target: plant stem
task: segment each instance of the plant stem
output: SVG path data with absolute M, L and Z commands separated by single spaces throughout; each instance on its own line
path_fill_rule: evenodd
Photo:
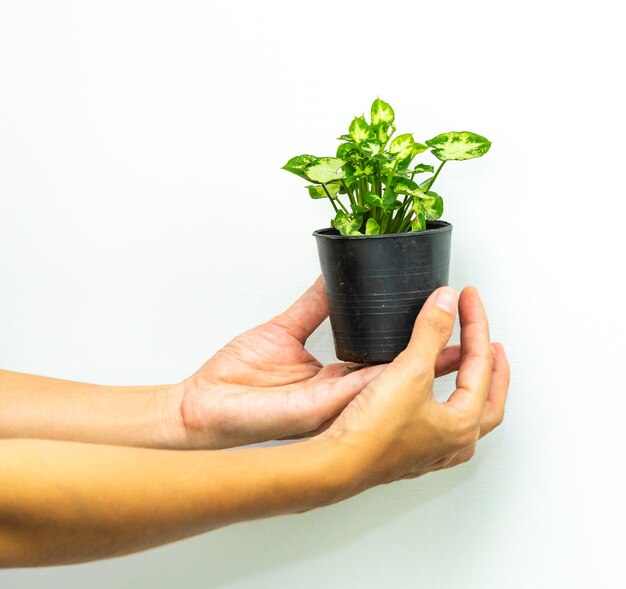
M 341 182 L 348 195 L 349 200 L 352 205 L 356 205 L 356 203 L 353 192 L 352 191 L 347 185 L 344 180 L 341 180 Z
M 431 189 L 433 184 L 447 160 L 445 160 L 441 162 L 430 182 L 429 189 L 430 190 Z
M 338 213 L 339 211 L 339 210 L 334 202 L 332 198 L 329 198 L 330 202 L 334 209 L 335 213 Z
M 336 212 L 338 212 L 338 210 L 334 204 L 334 200 L 336 200 L 338 204 L 339 204 L 346 214 L 350 214 L 346 207 L 345 206 L 341 201 L 339 198 L 335 199 L 333 199 L 326 187 L 326 185 L 322 183 L 323 184 L 321 184 L 327 196 L 331 201 L 334 207 Z
M 344 211 L 345 213 L 349 215 L 350 213 L 348 210 L 339 198 L 336 199 L 336 201 Z

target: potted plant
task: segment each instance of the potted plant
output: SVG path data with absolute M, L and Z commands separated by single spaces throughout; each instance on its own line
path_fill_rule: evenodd
M 342 360 L 363 363 L 390 362 L 405 348 L 410 338 L 414 321 L 425 301 L 436 288 L 447 284 L 449 268 L 451 224 L 440 220 L 443 212 L 443 198 L 432 188 L 447 161 L 472 159 L 484 155 L 492 145 L 486 138 L 468 131 L 444 133 L 419 144 L 410 133 L 396 135 L 394 109 L 378 97 L 372 104 L 370 122 L 363 115 L 354 118 L 347 134 L 341 136 L 335 157 L 318 157 L 306 154 L 291 158 L 283 168 L 306 180 L 308 193 L 312 199 L 327 199 L 335 212 L 331 227 L 315 231 L 322 272 L 329 302 L 329 313 L 337 357 Z M 415 157 L 428 151 L 439 161 L 436 168 L 428 163 L 415 163 Z

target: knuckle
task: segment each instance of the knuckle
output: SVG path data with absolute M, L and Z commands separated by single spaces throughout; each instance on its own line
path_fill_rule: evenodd
M 480 433 L 480 421 L 473 416 L 464 416 L 456 423 L 455 440 L 455 445 L 460 448 L 466 448 L 475 444 L 479 437 Z
M 434 366 L 430 365 L 422 359 L 413 357 L 405 351 L 398 356 L 394 362 L 401 367 L 404 373 L 404 380 L 408 382 L 413 386 L 423 385 L 424 383 L 434 379 Z
M 497 413 L 496 416 L 494 423 L 494 427 L 498 427 L 499 426 L 503 423 L 505 414 L 504 409 L 503 409 Z
M 473 445 L 468 448 L 467 448 L 462 452 L 461 459 L 461 463 L 465 463 L 470 461 L 474 456 L 476 451 L 476 449 L 475 445 Z
M 434 333 L 437 338 L 443 340 L 447 341 L 450 336 L 450 327 L 451 329 L 450 319 L 447 317 L 441 317 L 438 316 L 434 317 L 429 317 L 427 322 L 430 330 Z

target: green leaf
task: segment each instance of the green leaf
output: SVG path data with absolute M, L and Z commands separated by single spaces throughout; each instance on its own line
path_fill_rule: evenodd
M 422 199 L 423 210 L 426 220 L 436 220 L 442 217 L 444 205 L 442 197 L 433 191 L 426 192 L 428 198 Z
M 363 218 L 361 214 L 347 215 L 344 211 L 339 211 L 331 223 L 333 227 L 339 231 L 341 235 L 351 235 L 358 231 L 362 223 Z
M 372 207 L 378 207 L 382 208 L 383 206 L 383 202 L 382 200 L 378 195 L 373 193 L 370 193 L 366 195 L 364 201 Z
M 418 155 L 418 154 L 422 153 L 428 149 L 428 146 L 423 144 L 418 143 L 414 143 L 413 149 L 412 152 L 412 156 Z
M 397 158 L 401 160 L 410 157 L 416 144 L 411 134 L 403 134 L 394 138 L 389 147 L 389 152 L 397 154 Z
M 371 107 L 371 122 L 374 127 L 382 123 L 390 126 L 394 121 L 395 115 L 391 106 L 379 98 L 377 98 L 373 103 Z
M 351 204 L 351 209 L 356 213 L 361 213 L 369 211 L 371 208 L 371 206 L 367 204 L 362 205 L 356 204 Z
M 381 155 L 382 146 L 378 142 L 372 141 L 366 141 L 361 143 L 360 147 L 363 154 L 371 158 L 377 156 Z
M 407 178 L 401 178 L 396 177 L 392 183 L 391 188 L 395 194 L 409 194 L 413 191 L 419 188 L 417 184 L 413 181 Z
M 340 190 L 341 186 L 339 183 L 330 183 L 325 185 L 320 184 L 318 185 L 311 185 L 307 186 L 309 193 L 310 197 L 314 199 L 328 198 L 329 193 L 331 198 L 336 197 Z M 324 185 L 327 188 L 324 191 Z
M 427 192 L 430 188 L 433 182 L 434 178 L 434 176 L 432 176 L 425 181 L 421 183 L 419 187 L 421 191 Z
M 355 117 L 350 125 L 349 129 L 349 133 L 351 137 L 354 141 L 358 143 L 366 140 L 370 138 L 372 134 L 369 126 L 365 120 L 364 116 L 359 117 Z
M 369 218 L 367 221 L 365 231 L 365 235 L 378 235 L 380 232 L 380 227 L 377 221 L 373 218 Z
M 490 148 L 491 142 L 484 137 L 468 131 L 461 132 L 450 132 L 441 134 L 426 142 L 427 145 L 432 148 L 432 152 L 440 161 L 457 160 L 466 160 L 483 156 Z
M 360 153 L 359 147 L 357 143 L 352 142 L 350 137 L 350 142 L 340 144 L 337 149 L 336 155 L 338 158 L 347 159 L 354 155 L 359 155 Z
M 422 211 L 418 211 L 414 219 L 411 224 L 411 231 L 422 231 L 426 229 L 426 219 L 424 214 Z
M 306 154 L 297 156 L 290 159 L 282 168 L 283 169 L 293 173 L 300 177 L 308 180 L 309 179 L 304 172 L 305 168 L 309 165 L 317 161 L 318 159 L 317 157 L 311 155 Z
M 378 125 L 376 133 L 378 141 L 384 145 L 388 142 L 390 135 L 389 131 L 389 126 L 384 124 Z
M 418 164 L 411 170 L 407 170 L 408 173 L 415 174 L 429 172 L 433 173 L 434 171 L 434 166 L 426 164 Z
M 306 168 L 305 173 L 307 178 L 314 182 L 321 183 L 326 183 L 335 180 L 339 180 L 345 177 L 345 173 L 341 168 L 345 163 L 344 159 L 337 158 L 323 157 L 318 159 Z
M 404 194 L 408 195 L 422 199 L 427 197 L 426 192 L 424 191 L 413 182 L 409 185 L 407 180 L 403 180 L 394 185 L 393 189 L 396 194 Z

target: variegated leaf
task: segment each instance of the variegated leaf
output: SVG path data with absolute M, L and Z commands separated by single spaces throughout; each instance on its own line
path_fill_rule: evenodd
M 461 132 L 450 132 L 441 134 L 426 142 L 427 145 L 432 148 L 432 152 L 440 161 L 457 160 L 466 160 L 483 156 L 490 148 L 491 142 L 484 137 L 468 131 Z
M 408 173 L 415 174 L 429 172 L 434 172 L 434 166 L 426 164 L 418 164 L 411 170 L 407 170 Z
M 378 143 L 374 141 L 366 141 L 360 144 L 362 153 L 368 157 L 373 157 L 379 155 L 383 147 Z
M 365 234 L 368 235 L 378 235 L 380 232 L 380 227 L 377 221 L 373 218 L 369 218 L 367 221 L 365 230 Z
M 330 196 L 332 198 L 336 197 L 340 190 L 341 186 L 339 183 L 329 183 L 324 185 L 320 184 L 316 185 L 311 185 L 307 186 L 310 197 L 314 199 L 327 198 Z
M 371 122 L 374 127 L 382 123 L 389 125 L 393 123 L 395 116 L 393 109 L 390 105 L 379 98 L 377 98 L 373 103 L 371 107 Z
M 351 137 L 354 141 L 358 143 L 369 139 L 372 135 L 371 129 L 365 120 L 364 116 L 359 117 L 355 117 L 350 125 L 349 129 L 349 133 Z
M 370 193 L 365 196 L 365 202 L 372 207 L 383 207 L 383 203 L 382 199 L 376 194 Z
M 423 210 L 426 220 L 436 220 L 442 217 L 444 205 L 442 197 L 433 191 L 430 191 L 426 193 L 427 198 L 422 200 Z
M 317 157 L 311 155 L 306 154 L 298 156 L 292 158 L 284 165 L 282 169 L 289 171 L 304 179 L 308 179 L 304 171 L 307 166 L 317 161 L 318 159 Z
M 424 214 L 421 212 L 416 215 L 415 219 L 411 222 L 411 231 L 422 231 L 426 229 L 426 220 Z
M 398 160 L 402 160 L 411 156 L 415 145 L 415 142 L 411 134 L 403 134 L 396 137 L 391 143 L 389 147 L 389 152 L 397 155 Z
M 337 158 L 323 157 L 318 159 L 306 168 L 305 173 L 307 178 L 314 182 L 321 183 L 326 183 L 335 180 L 339 180 L 345 177 L 345 173 L 341 168 L 345 163 L 344 159 Z
M 332 226 L 339 231 L 341 235 L 351 235 L 358 231 L 362 223 L 363 218 L 361 214 L 347 215 L 344 211 L 339 211 L 332 222 Z
M 340 144 L 337 149 L 336 156 L 343 159 L 348 159 L 355 154 L 359 154 L 359 147 L 356 143 L 352 142 L 350 137 L 350 141 L 345 143 Z

